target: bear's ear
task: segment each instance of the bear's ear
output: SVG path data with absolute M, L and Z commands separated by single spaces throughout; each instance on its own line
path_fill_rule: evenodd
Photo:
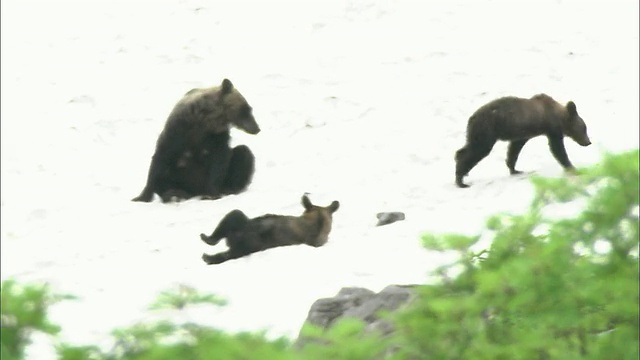
M 340 205 L 341 204 L 337 201 L 334 201 L 330 204 L 329 209 L 332 213 L 338 210 Z
M 570 115 L 574 116 L 577 115 L 577 111 L 575 103 L 573 101 L 569 101 L 566 106 L 567 109 Z
M 223 94 L 227 94 L 231 92 L 232 91 L 234 86 L 233 85 L 230 80 L 229 80 L 225 78 L 222 83 L 221 89 Z
M 313 205 L 307 195 L 305 193 L 302 198 L 302 204 L 306 210 L 310 210 L 313 206 Z

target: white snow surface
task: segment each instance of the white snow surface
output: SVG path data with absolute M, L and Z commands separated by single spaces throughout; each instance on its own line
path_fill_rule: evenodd
M 565 140 L 570 158 L 578 167 L 596 163 L 605 151 L 622 151 L 638 147 L 639 116 L 638 1 L 479 1 L 216 1 L 194 0 L 150 1 L 59 1 L 3 0 L 1 4 L 1 276 L 50 283 L 54 290 L 80 296 L 51 307 L 51 319 L 63 326 L 62 339 L 76 344 L 99 343 L 109 347 L 109 331 L 149 317 L 148 307 L 160 292 L 183 283 L 228 299 L 225 308 L 194 312 L 194 320 L 230 331 L 267 330 L 269 335 L 295 338 L 314 300 L 335 295 L 342 286 L 362 286 L 378 292 L 387 285 L 429 282 L 431 270 L 453 258 L 421 248 L 420 237 L 424 232 L 479 234 L 488 216 L 497 212 L 523 212 L 533 193 L 527 175 L 510 177 L 504 163 L 507 143 L 502 143 L 465 178 L 473 187 L 463 190 L 454 185 L 454 152 L 463 145 L 467 118 L 482 104 L 505 95 L 528 97 L 543 91 L 563 103 L 573 99 L 586 122 L 594 145 L 584 148 Z M 191 88 L 217 85 L 228 77 L 251 104 L 262 132 L 255 137 L 232 129 L 233 144 L 247 144 L 256 156 L 256 174 L 247 192 L 215 201 L 193 200 L 171 204 L 130 202 L 142 190 L 155 143 L 174 104 Z M 199 239 L 200 232 L 210 233 L 225 213 L 239 208 L 252 218 L 266 213 L 301 215 L 300 197 L 306 192 L 317 205 L 340 200 L 328 244 L 320 248 L 298 246 L 274 249 L 215 266 L 205 266 L 200 255 L 225 249 L 223 244 L 211 248 Z M 524 147 L 518 168 L 549 176 L 566 176 L 550 154 L 545 138 L 537 138 Z M 404 211 L 407 220 L 376 228 L 377 211 Z M 30 359 L 52 358 L 50 343 L 40 339 L 29 349 Z

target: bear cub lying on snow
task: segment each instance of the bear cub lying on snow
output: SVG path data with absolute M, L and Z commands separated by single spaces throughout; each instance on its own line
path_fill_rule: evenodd
M 140 194 L 132 200 L 150 202 L 155 192 L 166 202 L 176 199 L 186 199 L 197 196 L 202 196 L 213 199 L 230 194 L 236 194 L 244 190 L 251 182 L 255 167 L 254 156 L 248 147 L 241 145 L 232 149 L 229 145 L 231 127 L 236 127 L 250 134 L 258 134 L 260 129 L 252 114 L 252 108 L 228 79 L 224 79 L 221 85 L 213 87 L 192 89 L 177 103 L 167 119 L 165 126 L 158 138 L 148 173 L 146 185 Z
M 511 175 L 522 173 L 514 168 L 519 154 L 526 142 L 532 138 L 543 135 L 548 138 L 550 150 L 557 161 L 567 170 L 573 170 L 573 166 L 569 159 L 564 146 L 564 137 L 568 136 L 581 146 L 587 146 L 591 144 L 584 121 L 578 114 L 575 103 L 571 100 L 564 106 L 545 94 L 538 94 L 529 99 L 513 97 L 505 97 L 492 101 L 478 109 L 468 120 L 466 136 L 466 145 L 455 153 L 456 169 L 456 184 L 463 189 L 470 186 L 463 183 L 463 179 L 470 171 L 476 165 L 491 152 L 492 148 L 498 140 L 509 141 L 506 164 Z
M 271 248 L 284 246 L 304 244 L 316 247 L 320 247 L 326 243 L 332 227 L 332 214 L 337 211 L 340 205 L 338 201 L 334 201 L 328 206 L 324 207 L 313 205 L 307 196 L 303 194 L 302 201 L 305 210 L 301 216 L 291 216 L 267 214 L 250 220 L 241 210 L 233 210 L 224 217 L 210 236 L 200 234 L 201 240 L 210 245 L 217 245 L 221 239 L 225 238 L 229 250 L 213 255 L 203 254 L 202 258 L 208 264 L 218 264 Z

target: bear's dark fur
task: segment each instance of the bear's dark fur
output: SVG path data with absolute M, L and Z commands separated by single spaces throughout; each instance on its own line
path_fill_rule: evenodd
M 557 161 L 567 170 L 572 170 L 573 166 L 569 159 L 564 146 L 564 136 L 568 136 L 581 146 L 587 146 L 591 144 L 584 121 L 578 114 L 575 103 L 570 100 L 565 107 L 546 94 L 538 94 L 529 99 L 513 97 L 505 97 L 492 101 L 478 109 L 468 120 L 466 136 L 466 145 L 455 153 L 456 167 L 456 185 L 462 188 L 469 187 L 462 180 L 478 162 L 488 155 L 498 140 L 510 141 L 507 156 L 506 163 L 511 175 L 522 173 L 514 168 L 520 151 L 529 139 L 542 135 L 548 138 L 550 150 Z
M 251 181 L 254 170 L 254 157 L 248 147 L 241 146 L 231 149 L 229 145 L 231 126 L 236 127 L 250 134 L 256 134 L 261 131 L 252 114 L 252 109 L 244 98 L 227 78 L 220 86 L 201 89 L 192 89 L 177 103 L 167 119 L 165 126 L 157 141 L 155 150 L 148 173 L 147 182 L 141 194 L 132 200 L 150 202 L 155 192 L 166 202 L 174 198 L 185 199 L 196 196 L 203 196 L 209 198 L 217 198 L 223 195 L 238 193 L 245 189 Z
M 268 214 L 250 220 L 241 210 L 234 210 L 230 212 L 223 218 L 210 236 L 200 234 L 201 239 L 209 245 L 217 245 L 221 239 L 225 238 L 229 250 L 213 255 L 203 254 L 202 258 L 208 264 L 218 264 L 271 248 L 285 246 L 303 244 L 319 247 L 326 243 L 332 227 L 332 214 L 337 211 L 340 205 L 338 201 L 333 201 L 328 207 L 314 206 L 305 194 L 301 199 L 305 210 L 300 217 Z

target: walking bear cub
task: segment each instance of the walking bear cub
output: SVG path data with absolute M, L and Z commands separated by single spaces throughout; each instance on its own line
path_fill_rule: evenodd
M 455 153 L 456 169 L 456 185 L 462 188 L 470 187 L 462 181 L 473 167 L 490 153 L 497 140 L 509 141 L 506 163 L 511 175 L 522 173 L 514 168 L 520 152 L 527 141 L 534 137 L 545 135 L 548 139 L 550 150 L 557 161 L 567 170 L 572 170 L 573 166 L 568 157 L 564 144 L 564 137 L 568 136 L 581 146 L 587 146 L 591 144 L 584 121 L 579 115 L 574 102 L 570 101 L 564 106 L 545 94 L 538 94 L 529 99 L 513 97 L 505 97 L 492 101 L 481 107 L 468 120 L 466 135 L 466 145 Z
M 201 240 L 210 245 L 217 245 L 221 239 L 225 238 L 229 250 L 212 255 L 203 254 L 202 258 L 208 264 L 219 264 L 229 260 L 236 259 L 257 252 L 276 247 L 303 244 L 319 247 L 326 243 L 332 227 L 332 214 L 337 211 L 340 205 L 338 201 L 334 201 L 328 206 L 324 207 L 313 205 L 307 196 L 303 194 L 302 203 L 305 209 L 301 217 L 269 214 L 250 219 L 241 210 L 234 210 L 228 213 L 221 221 L 210 236 L 200 234 Z
M 196 196 L 204 196 L 210 198 L 217 198 L 223 195 L 239 193 L 245 189 L 251 181 L 254 170 L 254 157 L 249 148 L 243 145 L 230 149 L 230 127 L 236 127 L 250 134 L 256 134 L 261 131 L 252 114 L 252 109 L 245 99 L 228 79 L 224 79 L 220 86 L 191 90 L 184 95 L 171 112 L 157 141 L 155 152 L 151 161 L 146 184 L 140 195 L 131 200 L 136 201 L 150 202 L 155 192 L 166 202 L 174 198 L 187 199 Z

